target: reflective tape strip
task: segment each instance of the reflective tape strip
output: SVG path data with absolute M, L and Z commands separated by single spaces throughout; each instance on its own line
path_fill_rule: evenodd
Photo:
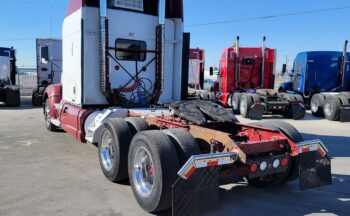
M 191 166 L 184 174 L 185 179 L 187 179 L 195 172 L 196 168 L 195 166 Z
M 228 153 L 221 153 L 205 154 L 192 156 L 183 166 L 179 171 L 178 174 L 181 178 L 186 179 L 190 178 L 197 168 L 201 168 L 212 167 L 234 163 L 238 158 L 238 154 L 234 152 L 230 152 Z
M 305 153 L 309 152 L 316 151 L 323 157 L 327 154 L 328 150 L 327 149 L 324 145 L 321 140 L 312 140 L 310 141 L 309 141 L 297 143 L 299 151 L 299 155 L 301 153 Z

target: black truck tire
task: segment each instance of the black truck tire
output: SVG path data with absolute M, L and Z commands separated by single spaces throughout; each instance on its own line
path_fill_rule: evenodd
M 328 95 L 324 105 L 324 115 L 326 119 L 333 121 L 338 121 L 340 118 L 340 110 L 341 104 L 340 99 L 336 96 L 332 95 Z
M 245 94 L 243 93 L 241 97 L 240 104 L 240 112 L 241 116 L 245 118 L 249 118 L 249 111 L 253 103 L 253 102 L 252 98 L 250 94 Z
M 240 102 L 242 95 L 241 93 L 232 93 L 231 96 L 231 105 L 234 113 L 236 114 L 240 114 Z
M 319 117 L 323 117 L 324 115 L 324 110 L 323 110 L 325 102 L 325 96 L 321 94 L 314 94 L 310 102 L 311 111 L 314 116 Z
M 125 120 L 129 126 L 130 129 L 133 136 L 137 133 L 140 132 L 145 131 L 149 129 L 149 126 L 146 120 L 142 118 L 138 117 L 127 117 L 129 118 L 125 118 Z
M 47 130 L 52 132 L 56 132 L 58 129 L 58 127 L 54 125 L 51 121 L 50 108 L 50 103 L 49 98 L 47 98 L 44 105 L 43 109 L 45 124 Z
M 98 152 L 100 164 L 102 171 L 106 178 L 112 182 L 120 182 L 126 180 L 128 177 L 128 165 L 127 167 L 128 159 L 128 155 L 129 147 L 132 137 L 130 129 L 127 123 L 123 119 L 119 118 L 112 118 L 106 120 L 103 125 L 98 142 Z
M 43 96 L 42 96 L 45 90 L 45 87 L 35 87 L 34 89 L 33 87 L 32 96 L 32 105 L 36 107 L 42 106 L 44 101 L 43 100 Z
M 299 162 L 298 157 L 292 157 L 286 172 L 267 176 L 267 178 L 260 178 L 252 179 L 248 180 L 249 185 L 251 185 L 257 187 L 265 187 L 277 185 L 292 181 L 299 177 Z M 268 122 L 264 122 L 254 123 L 253 125 L 279 130 L 295 143 L 304 141 L 303 140 L 302 136 L 298 131 L 298 130 L 288 123 L 280 121 L 266 121 Z
M 135 135 L 131 143 L 129 152 L 128 161 L 129 178 L 133 193 L 140 206 L 147 212 L 153 213 L 167 209 L 171 207 L 172 193 L 172 186 L 178 178 L 177 173 L 179 169 L 179 164 L 175 147 L 174 145 L 167 135 L 161 131 L 157 130 L 150 130 L 138 133 Z M 144 163 L 139 165 L 140 157 L 144 158 Z M 152 185 L 151 189 L 149 189 L 149 185 Z
M 179 160 L 180 166 L 184 165 L 191 156 L 201 154 L 201 151 L 195 139 L 190 133 L 183 129 L 166 129 L 168 130 L 164 130 L 164 131 L 168 136 L 173 143 L 176 148 L 177 154 Z

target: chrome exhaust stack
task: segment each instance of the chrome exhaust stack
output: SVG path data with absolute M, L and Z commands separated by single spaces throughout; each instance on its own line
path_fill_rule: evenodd
M 262 43 L 262 55 L 261 70 L 261 83 L 260 87 L 261 89 L 264 85 L 265 73 L 265 56 L 266 42 L 266 38 L 264 35 Z
M 341 70 L 342 78 L 341 83 L 341 87 L 340 87 L 341 89 L 344 85 L 345 77 L 346 70 L 347 54 L 347 50 L 348 40 L 346 40 L 344 45 L 343 52 L 342 61 Z
M 331 90 L 331 92 L 335 92 L 342 88 L 344 85 L 345 76 L 346 68 L 347 54 L 347 50 L 348 40 L 346 40 L 344 45 L 342 57 L 340 69 L 340 72 L 341 78 L 339 86 L 336 87 Z
M 100 22 L 99 27 L 99 34 L 100 40 L 99 49 L 100 71 L 100 87 L 102 92 L 109 101 L 110 101 L 110 83 L 109 79 L 108 62 L 107 56 L 108 42 L 108 29 L 107 8 L 107 0 L 100 0 L 99 19 Z
M 164 88 L 164 81 L 165 63 L 165 30 L 166 6 L 166 0 L 159 0 L 158 9 L 158 23 L 161 29 L 161 48 L 162 52 L 160 53 L 161 63 L 161 70 L 160 68 L 161 76 L 161 92 L 163 92 Z
M 165 30 L 166 8 L 166 0 L 159 0 L 158 3 L 158 25 L 156 29 L 156 48 L 157 54 L 156 63 L 157 67 L 155 77 L 156 77 L 155 90 L 154 88 L 152 103 L 156 104 L 158 101 L 164 89 L 164 84 L 165 62 Z
M 239 57 L 240 59 L 239 46 L 240 48 L 239 43 L 240 38 L 241 37 L 237 36 L 236 45 L 236 76 L 235 85 L 238 90 L 239 88 L 240 72 L 240 61 Z

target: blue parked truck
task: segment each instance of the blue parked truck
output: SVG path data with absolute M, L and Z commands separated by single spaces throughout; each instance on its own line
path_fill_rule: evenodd
M 350 121 L 350 67 L 349 63 L 350 57 L 350 53 L 347 53 L 347 47 L 348 41 L 346 41 L 344 47 L 343 52 L 327 51 L 320 51 L 302 52 L 298 54 L 295 60 L 293 69 L 290 74 L 291 76 L 291 81 L 282 83 L 279 88 L 279 92 L 286 92 L 292 94 L 298 94 L 303 96 L 305 105 L 311 108 L 311 111 L 314 116 L 325 117 L 329 120 L 335 121 L 339 120 L 343 122 Z

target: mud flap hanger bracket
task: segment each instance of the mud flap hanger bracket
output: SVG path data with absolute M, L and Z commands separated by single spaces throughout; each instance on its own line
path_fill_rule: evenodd
M 233 164 L 238 158 L 238 154 L 234 152 L 229 152 L 227 153 L 219 153 L 209 154 L 195 155 L 190 158 L 182 167 L 178 172 L 178 174 L 181 178 L 186 180 L 191 177 L 191 176 L 195 171 L 196 169 L 201 168 L 212 167 L 230 164 Z

